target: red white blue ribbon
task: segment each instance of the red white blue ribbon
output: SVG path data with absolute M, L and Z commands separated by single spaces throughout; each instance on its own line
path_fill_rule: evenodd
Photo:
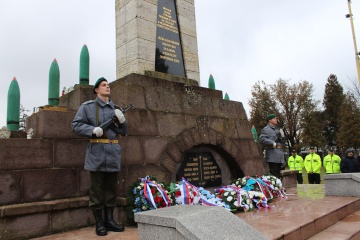
M 271 190 L 269 191 L 272 196 L 271 191 L 272 193 L 272 191 L 276 193 L 277 193 L 278 196 L 281 197 L 287 198 L 286 193 L 281 190 L 282 189 L 275 190 L 275 188 L 270 184 L 270 180 L 265 180 L 265 179 L 261 182 Z
M 155 209 L 157 208 L 154 199 L 152 192 L 150 187 L 155 187 L 159 192 L 167 206 L 169 206 L 170 199 L 166 192 L 165 191 L 160 185 L 155 183 L 152 181 L 151 181 L 149 176 L 145 176 L 147 177 L 141 179 L 141 180 L 144 184 L 144 194 L 147 200 L 152 204 Z
M 187 181 L 186 180 L 183 176 L 181 179 L 182 183 L 180 187 L 180 190 L 182 198 L 182 203 L 185 204 L 191 204 L 191 199 L 190 195 L 189 188 L 191 188 L 195 191 L 197 191 L 197 188 L 193 185 Z
M 208 201 L 207 200 L 207 199 L 202 197 L 201 200 L 202 205 L 209 206 L 219 206 L 216 204 L 212 203 Z
M 260 181 L 256 181 L 258 180 L 250 177 L 252 179 L 257 183 L 261 191 L 261 193 L 266 197 L 264 197 L 267 203 L 267 200 L 266 195 L 263 190 L 263 186 L 258 182 Z

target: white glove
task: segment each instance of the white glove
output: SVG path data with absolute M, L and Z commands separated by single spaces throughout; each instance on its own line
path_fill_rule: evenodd
M 120 123 L 124 123 L 125 122 L 125 118 L 124 115 L 121 110 L 117 109 L 115 109 L 115 114 L 118 119 Z
M 103 134 L 103 129 L 99 127 L 95 127 L 93 131 L 93 134 L 97 135 L 95 136 L 97 137 L 101 137 Z
M 274 141 L 273 146 L 276 147 L 276 142 L 275 143 Z
M 285 136 L 283 129 L 280 129 L 279 131 L 282 138 L 286 137 Z

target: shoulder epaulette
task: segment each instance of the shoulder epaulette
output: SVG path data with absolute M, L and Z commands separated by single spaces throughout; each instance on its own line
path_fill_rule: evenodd
M 95 100 L 91 100 L 87 101 L 83 103 L 84 105 L 95 102 Z

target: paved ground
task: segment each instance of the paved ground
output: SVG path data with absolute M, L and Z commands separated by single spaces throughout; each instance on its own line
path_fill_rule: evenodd
M 277 199 L 269 205 L 274 206 L 270 209 L 263 209 L 245 213 L 237 213 L 236 215 L 257 229 L 271 239 L 276 239 L 286 232 L 290 232 L 306 223 L 306 221 L 314 222 L 315 219 L 326 211 L 334 211 L 323 207 L 325 205 L 329 205 L 334 206 L 342 204 L 347 201 L 352 201 L 351 199 L 342 197 L 334 197 L 324 196 L 324 184 L 316 185 L 303 184 L 295 188 L 287 189 L 288 196 L 287 198 Z M 95 231 L 95 227 L 93 226 L 67 232 L 36 238 L 38 240 L 54 240 L 67 239 L 74 240 L 109 239 L 134 240 L 139 239 L 138 235 L 138 231 L 136 227 L 126 227 L 125 231 L 120 233 L 109 232 L 107 236 L 101 237 L 96 236 Z M 325 235 L 325 238 L 318 238 L 321 239 L 332 239 L 331 236 Z M 355 227 L 360 228 L 359 222 Z

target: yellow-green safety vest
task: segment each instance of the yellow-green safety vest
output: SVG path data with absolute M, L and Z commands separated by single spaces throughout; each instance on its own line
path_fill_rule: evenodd
M 305 157 L 304 164 L 305 168 L 308 174 L 310 172 L 316 173 L 319 173 L 320 175 L 320 170 L 322 165 L 320 156 L 318 154 L 314 153 L 310 153 Z
M 328 154 L 324 159 L 324 166 L 327 174 L 328 173 L 340 173 L 340 165 L 341 159 L 338 155 L 334 154 Z
M 288 165 L 291 171 L 292 170 L 298 170 L 300 174 L 301 172 L 302 174 L 302 169 L 304 166 L 303 158 L 299 155 L 294 155 L 296 156 L 291 155 L 290 157 L 289 155 L 288 161 Z

